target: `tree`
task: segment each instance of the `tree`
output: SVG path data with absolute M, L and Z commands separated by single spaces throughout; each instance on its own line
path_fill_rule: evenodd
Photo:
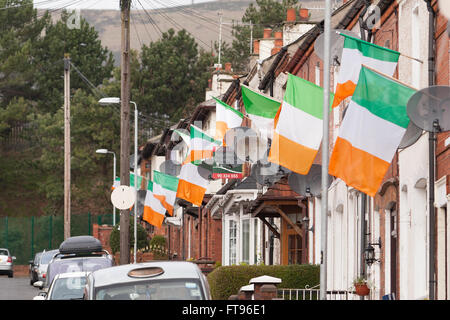
M 253 38 L 255 39 L 263 37 L 263 30 L 267 27 L 274 29 L 280 28 L 283 21 L 285 20 L 287 9 L 292 7 L 299 8 L 298 0 L 282 0 L 281 2 L 274 0 L 256 0 L 256 5 L 252 3 L 249 6 L 246 10 L 241 20 L 244 23 L 253 23 Z M 235 39 L 232 43 L 231 47 L 222 45 L 222 57 L 224 57 L 223 61 L 232 63 L 235 69 L 240 70 L 246 70 L 247 66 L 250 49 L 250 38 L 251 30 L 250 26 L 235 24 L 232 33 Z M 218 46 L 216 43 L 216 49 Z
M 35 74 L 34 61 L 32 54 L 33 48 L 42 38 L 41 33 L 49 23 L 51 17 L 46 13 L 40 18 L 37 17 L 37 11 L 32 7 L 33 0 L 0 0 L 0 18 L 0 107 L 8 104 L 14 97 L 23 97 L 27 99 L 34 98 L 35 89 L 33 91 L 34 76 Z
M 177 32 L 170 28 L 157 42 L 152 42 L 149 46 L 143 45 L 141 56 L 141 78 L 138 89 L 134 88 L 133 96 L 139 103 L 141 109 L 146 114 L 159 119 L 168 119 L 173 122 L 177 121 L 182 114 L 192 110 L 195 105 L 204 100 L 204 91 L 207 86 L 208 72 L 207 67 L 213 63 L 212 54 L 198 51 L 198 46 L 193 37 L 184 30 Z
M 72 64 L 96 87 L 100 85 L 106 79 L 111 77 L 114 66 L 114 61 L 112 52 L 102 46 L 98 33 L 83 17 L 80 21 L 80 28 L 68 29 L 67 22 L 69 16 L 68 12 L 63 11 L 60 20 L 54 24 L 47 25 L 45 29 L 45 36 L 32 50 L 36 68 L 36 73 L 34 86 L 38 94 L 39 106 L 39 110 L 54 112 L 62 106 L 64 97 L 64 83 L 61 78 L 63 74 L 63 62 L 64 54 L 69 54 Z M 93 89 L 87 84 L 72 67 L 71 78 L 71 87 L 74 91 L 79 88 L 91 91 Z
M 145 228 L 138 222 L 137 227 L 137 250 L 145 249 L 150 244 L 147 238 L 148 234 Z M 120 233 L 119 229 L 120 225 L 118 223 L 113 229 L 110 235 L 110 246 L 113 254 L 114 254 L 120 251 Z M 134 219 L 130 219 L 129 240 L 130 248 L 134 248 Z

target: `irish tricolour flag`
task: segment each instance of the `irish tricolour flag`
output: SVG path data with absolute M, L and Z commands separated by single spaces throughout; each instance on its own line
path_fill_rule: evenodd
M 162 173 L 158 171 L 153 171 L 153 193 L 155 198 L 159 200 L 164 208 L 166 208 L 170 215 L 173 216 L 173 208 L 175 203 L 177 190 L 179 181 L 177 177 Z
M 244 85 L 241 85 L 242 98 L 245 108 L 245 110 L 252 123 L 251 125 L 253 129 L 259 130 L 260 132 L 264 131 L 267 133 L 267 137 L 271 138 L 274 126 L 274 119 L 280 107 L 281 102 L 262 94 L 252 90 Z
M 160 201 L 154 196 L 153 191 L 153 182 L 149 181 L 145 199 L 143 216 L 143 220 L 147 221 L 148 223 L 160 228 L 164 220 L 165 216 L 166 208 L 164 208 Z
M 204 160 L 213 158 L 214 152 L 222 143 L 216 140 L 199 128 L 191 124 L 190 131 L 190 149 L 188 154 L 183 164 L 191 162 L 198 164 Z
M 205 169 L 196 165 L 192 163 L 187 163 L 182 166 L 180 173 L 178 176 L 179 180 L 178 188 L 176 196 L 178 198 L 183 199 L 197 206 L 201 206 L 203 199 L 209 183 L 209 180 L 203 174 L 203 176 L 198 172 Z
M 321 144 L 323 133 L 323 89 L 320 87 L 299 77 L 289 74 L 286 90 L 281 107 L 275 119 L 275 128 L 268 161 L 278 164 L 300 174 L 307 174 L 311 167 Z
M 222 101 L 218 99 L 214 98 L 216 102 L 216 129 L 215 140 L 222 141 L 224 137 L 226 132 L 230 129 L 235 128 L 241 126 L 243 118 L 243 114 L 237 110 L 236 110 Z
M 358 83 L 340 128 L 338 137 L 330 158 L 329 173 L 345 181 L 347 185 L 351 186 L 371 196 L 375 196 L 387 171 L 409 123 L 406 107 L 409 99 L 416 91 L 378 73 L 363 67 L 361 71 Z
M 363 64 L 380 72 L 389 76 L 393 75 L 397 66 L 400 53 L 350 36 L 340 33 L 345 38 L 337 84 L 334 100 L 332 106 L 333 108 L 338 106 L 344 99 L 353 95 L 358 81 L 361 68 Z

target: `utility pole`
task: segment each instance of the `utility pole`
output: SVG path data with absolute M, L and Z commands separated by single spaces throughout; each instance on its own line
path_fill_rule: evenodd
M 222 29 L 223 19 L 221 11 L 219 14 L 220 19 L 219 24 L 219 45 L 218 62 L 219 66 L 221 66 L 221 56 L 222 38 Z
M 120 177 L 121 184 L 129 186 L 130 176 L 130 164 L 129 160 L 130 142 L 130 75 L 129 71 L 130 61 L 130 14 L 131 0 L 120 0 L 121 14 L 121 100 L 121 124 Z M 130 264 L 130 259 L 129 227 L 130 225 L 130 210 L 120 210 L 120 264 Z
M 70 195 L 71 177 L 70 173 L 71 165 L 70 161 L 71 159 L 70 128 L 70 58 L 69 54 L 65 54 L 64 57 L 64 239 L 70 238 L 70 229 L 71 225 L 70 220 L 71 214 L 70 209 Z

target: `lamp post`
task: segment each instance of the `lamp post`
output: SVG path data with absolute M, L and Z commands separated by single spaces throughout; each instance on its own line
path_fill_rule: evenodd
M 113 184 L 114 184 L 116 177 L 116 157 L 115 153 L 106 149 L 99 149 L 95 151 L 97 152 L 95 153 L 104 154 L 113 154 Z M 115 226 L 116 220 L 116 209 L 113 205 L 113 226 Z
M 134 140 L 134 154 L 135 152 L 134 161 L 134 176 L 135 176 L 134 180 L 136 200 L 134 207 L 134 263 L 136 263 L 137 245 L 137 204 L 138 194 L 137 189 L 138 191 L 137 182 L 138 181 L 137 170 L 138 146 L 137 148 L 138 140 L 138 114 L 137 105 L 134 101 L 129 101 L 134 105 L 135 109 L 135 117 Z M 120 104 L 120 98 L 116 97 L 110 97 L 106 98 L 103 98 L 99 100 L 100 105 Z

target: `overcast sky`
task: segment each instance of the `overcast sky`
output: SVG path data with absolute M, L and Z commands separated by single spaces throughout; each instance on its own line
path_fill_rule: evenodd
M 55 9 L 64 8 L 62 7 L 85 9 L 115 9 L 119 10 L 119 6 L 120 0 L 55 0 L 51 1 L 47 0 L 34 0 L 35 8 Z M 191 4 L 193 0 L 169 0 L 171 1 L 163 0 L 132 0 L 132 9 L 142 9 L 141 4 L 147 9 L 151 9 L 170 6 Z M 195 3 L 215 1 L 213 0 L 194 0 Z

